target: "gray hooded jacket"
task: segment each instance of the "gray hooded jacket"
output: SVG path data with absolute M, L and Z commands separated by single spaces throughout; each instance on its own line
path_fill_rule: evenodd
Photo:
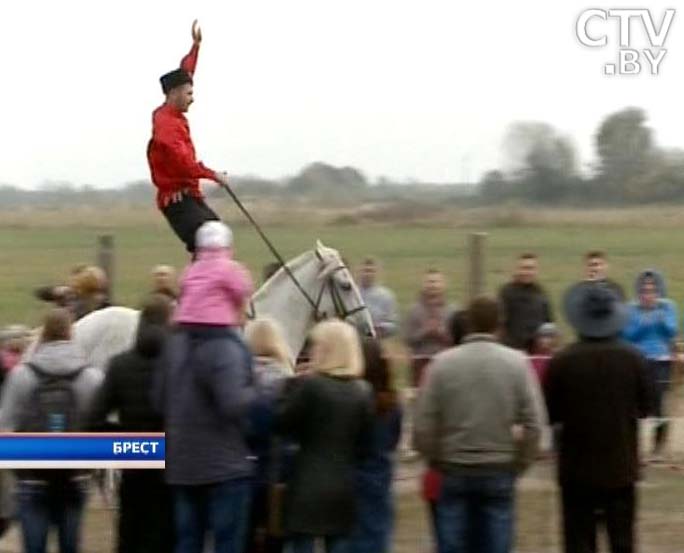
M 4 386 L 0 406 L 0 431 L 15 431 L 23 418 L 25 413 L 31 409 L 30 401 L 34 390 L 38 383 L 38 379 L 32 370 L 24 364 L 20 364 L 11 372 Z M 30 362 L 38 366 L 49 374 L 60 375 L 66 375 L 80 368 L 87 366 L 84 354 L 76 344 L 70 341 L 57 341 L 39 345 L 30 358 Z M 84 368 L 74 381 L 73 385 L 79 412 L 86 413 L 97 389 L 101 383 L 103 376 L 101 371 L 92 367 Z

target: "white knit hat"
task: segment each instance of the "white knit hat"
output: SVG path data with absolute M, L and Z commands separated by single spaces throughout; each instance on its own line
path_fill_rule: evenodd
M 233 238 L 231 229 L 226 225 L 219 221 L 208 221 L 201 225 L 196 233 L 196 247 L 199 249 L 215 249 L 228 248 L 232 246 Z

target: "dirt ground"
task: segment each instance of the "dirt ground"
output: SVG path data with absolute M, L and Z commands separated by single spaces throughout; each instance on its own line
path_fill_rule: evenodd
M 645 480 L 640 484 L 638 534 L 639 550 L 648 553 L 680 553 L 684 542 L 684 505 L 681 500 L 684 495 L 684 473 L 664 464 L 647 467 Z M 549 460 L 537 464 L 520 481 L 517 501 L 516 552 L 521 553 L 560 553 L 559 512 L 556 486 L 553 480 L 553 464 Z M 418 493 L 419 476 L 422 469 L 419 463 L 403 463 L 400 468 L 396 485 L 397 501 L 397 514 L 394 553 L 427 553 L 432 551 L 430 530 L 425 509 Z M 114 549 L 114 537 L 113 526 L 115 511 L 104 506 L 99 497 L 94 493 L 87 511 L 84 526 L 84 553 L 111 553 Z M 0 553 L 18 553 L 22 551 L 16 526 L 9 534 L 0 541 Z M 51 552 L 58 551 L 53 545 Z

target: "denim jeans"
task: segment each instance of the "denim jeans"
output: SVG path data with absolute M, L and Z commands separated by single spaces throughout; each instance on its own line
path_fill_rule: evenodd
M 19 480 L 17 486 L 17 500 L 18 518 L 21 525 L 25 553 L 46 553 L 48 531 L 53 524 L 57 527 L 60 553 L 77 553 L 80 548 L 80 534 L 81 522 L 88 489 L 88 480 L 70 480 L 46 482 Z
M 444 475 L 443 488 L 437 506 L 438 553 L 509 553 L 512 549 L 513 539 L 515 476 L 511 473 L 499 472 L 483 475 Z
M 290 537 L 286 543 L 284 553 L 316 553 L 315 542 L 316 538 L 312 536 L 297 535 Z M 324 542 L 324 549 L 325 553 L 349 553 L 353 550 L 350 547 L 350 542 L 347 536 L 328 536 L 322 538 Z
M 214 484 L 191 486 L 173 486 L 176 538 L 175 553 L 203 553 L 205 536 L 207 530 L 212 532 L 215 553 L 243 553 L 245 548 L 247 523 L 249 514 L 251 495 L 251 483 L 247 478 Z
M 351 536 L 351 550 L 355 553 L 390 553 L 394 516 L 394 512 L 392 492 L 392 471 L 365 471 L 357 470 L 357 522 Z

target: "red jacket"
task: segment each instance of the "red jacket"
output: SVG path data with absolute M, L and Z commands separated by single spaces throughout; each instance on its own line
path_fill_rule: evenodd
M 167 206 L 173 194 L 182 190 L 193 197 L 203 198 L 199 185 L 199 179 L 204 178 L 217 181 L 215 172 L 197 161 L 195 150 L 190 134 L 188 122 L 184 115 L 171 105 L 164 104 L 153 112 L 152 123 L 153 121 L 152 137 L 148 144 L 147 155 L 151 173 L 152 181 L 157 188 L 157 206 L 161 209 Z M 195 70 L 200 46 L 194 44 L 191 50 L 182 60 L 180 67 L 193 76 Z

